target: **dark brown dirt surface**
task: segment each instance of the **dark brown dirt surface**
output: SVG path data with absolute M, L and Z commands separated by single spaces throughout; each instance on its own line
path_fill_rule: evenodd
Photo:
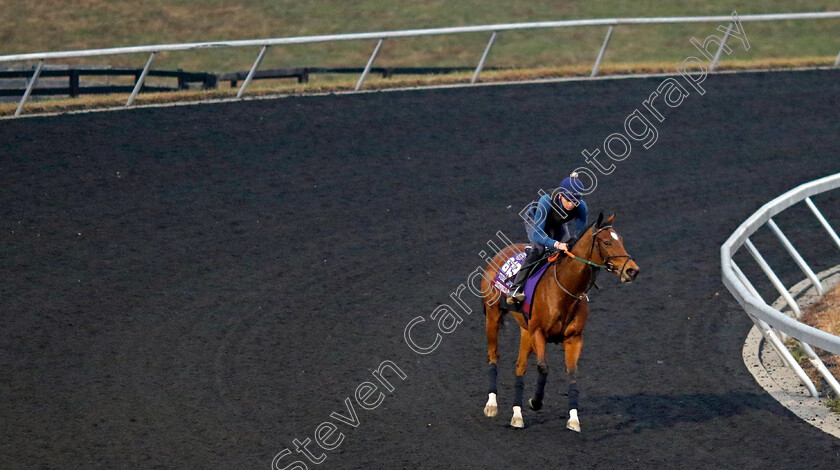
M 811 71 L 708 76 L 705 96 L 693 92 L 658 125 L 658 142 L 648 151 L 637 145 L 587 200 L 592 211 L 617 212 L 615 226 L 643 270 L 635 284 L 624 285 L 604 276 L 594 297 L 580 368 L 582 435 L 567 432 L 561 348 L 549 348 L 551 371 L 543 411 L 525 411 L 525 430 L 509 428 L 517 331 L 510 321 L 501 334 L 499 418 L 485 419 L 486 351 L 480 301 L 467 292 L 463 298 L 474 311 L 427 356 L 413 353 L 402 338 L 405 327 L 416 316 L 427 318 L 483 262 L 479 253 L 499 229 L 518 242 L 525 238 L 517 210 L 583 162 L 579 152 L 599 146 L 663 82 L 661 78 L 330 96 L 136 110 L 5 121 L 0 124 L 0 184 L 2 333 L 0 337 L 0 468 L 271 468 L 273 457 L 288 448 L 277 469 L 302 459 L 311 468 L 838 468 L 840 441 L 791 415 L 756 384 L 741 361 L 741 347 L 751 323 L 720 282 L 719 245 L 760 205 L 794 186 L 840 170 L 840 72 Z M 374 411 L 354 406 L 359 424 L 354 428 L 331 417 L 333 411 L 345 415 L 345 400 L 387 359 L 406 372 Z M 810 223 L 791 219 L 776 220 L 816 269 L 837 264 Z M 293 440 L 312 439 L 321 422 L 333 422 L 345 439 L 331 452 L 308 443 L 320 466 L 294 452 Z M 787 283 L 802 276 L 768 233 L 753 238 Z M 829 220 L 840 220 L 837 194 L 814 198 Z M 753 262 L 737 260 L 761 291 L 770 294 Z M 434 322 L 427 321 L 413 329 L 417 341 L 432 341 Z M 527 375 L 526 395 L 533 391 L 534 368 Z

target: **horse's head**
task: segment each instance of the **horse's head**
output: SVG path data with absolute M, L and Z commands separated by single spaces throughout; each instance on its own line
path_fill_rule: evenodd
M 615 230 L 612 226 L 614 218 L 614 214 L 604 221 L 603 214 L 600 214 L 598 220 L 590 229 L 593 240 L 594 249 L 592 254 L 593 262 L 599 262 L 605 266 L 607 271 L 615 274 L 620 278 L 622 282 L 631 282 L 635 279 L 639 272 L 639 267 L 632 258 L 626 251 L 623 245 L 623 239 Z

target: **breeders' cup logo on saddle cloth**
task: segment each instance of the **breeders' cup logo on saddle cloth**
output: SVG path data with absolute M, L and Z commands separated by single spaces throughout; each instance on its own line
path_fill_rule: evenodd
M 507 259 L 505 263 L 502 265 L 494 279 L 494 286 L 505 295 L 508 295 L 512 286 L 514 278 L 521 268 L 523 262 L 527 255 L 527 252 L 521 252 Z

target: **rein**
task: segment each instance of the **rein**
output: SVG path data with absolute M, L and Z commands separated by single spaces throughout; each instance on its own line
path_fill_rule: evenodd
M 557 264 L 555 263 L 553 268 L 554 272 L 554 279 L 557 286 L 567 294 L 573 298 L 577 300 L 581 300 L 585 298 L 589 300 L 587 293 L 589 289 L 588 288 L 582 293 L 578 296 L 573 294 L 561 285 L 557 276 Z
M 587 259 L 579 257 L 580 256 L 575 255 L 567 250 L 563 252 L 569 257 L 573 259 L 598 268 L 604 268 L 608 270 L 610 270 L 608 266 L 595 263 Z
M 559 288 L 570 296 L 578 300 L 586 299 L 589 300 L 587 293 L 595 283 L 595 279 L 600 268 L 605 268 L 607 272 L 611 272 L 615 270 L 614 265 L 610 264 L 610 259 L 625 257 L 626 259 L 621 269 L 622 271 L 627 263 L 633 258 L 628 254 L 604 257 L 601 250 L 601 246 L 598 242 L 597 235 L 602 231 L 613 227 L 609 225 L 599 228 L 593 235 L 593 245 L 590 251 L 590 255 L 597 245 L 599 255 L 605 264 L 599 264 L 585 258 L 580 257 L 565 249 L 564 254 L 572 259 L 592 266 L 591 271 L 592 280 L 587 288 L 579 295 L 575 295 L 561 285 L 557 276 L 557 263 L 554 263 L 554 279 Z M 547 259 L 552 262 L 556 261 L 559 256 L 559 251 Z

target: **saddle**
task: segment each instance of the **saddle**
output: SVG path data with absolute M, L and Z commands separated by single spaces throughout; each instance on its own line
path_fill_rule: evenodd
M 524 252 L 518 253 L 507 259 L 498 272 L 494 280 L 495 287 L 503 294 L 499 301 L 500 308 L 503 310 L 522 313 L 525 317 L 526 323 L 530 316 L 531 306 L 536 286 L 547 269 L 549 265 L 549 258 L 555 254 L 547 251 L 540 259 L 529 266 L 523 267 L 529 271 L 524 288 L 525 300 L 508 305 L 506 301 L 507 297 L 510 293 L 513 281 L 520 269 L 523 269 L 522 263 L 527 256 L 531 248 L 530 245 Z

